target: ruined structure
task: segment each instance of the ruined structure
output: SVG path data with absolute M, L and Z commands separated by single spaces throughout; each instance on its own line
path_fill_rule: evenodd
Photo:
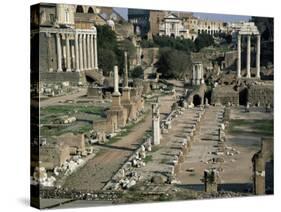
M 124 127 L 126 123 L 127 119 L 127 111 L 121 104 L 121 95 L 119 91 L 119 83 L 118 66 L 114 66 L 114 91 L 112 95 L 112 105 L 110 109 L 107 113 L 107 120 L 111 122 L 111 126 L 113 131 L 117 130 L 120 127 Z
M 204 170 L 204 178 L 205 192 L 211 192 L 209 193 L 217 192 L 218 190 L 218 179 L 219 175 L 217 170 L 215 169 L 212 169 L 208 170 Z
M 261 149 L 261 150 L 254 155 L 252 159 L 253 167 L 253 190 L 254 194 L 258 195 L 262 195 L 266 194 L 266 176 L 271 175 L 273 179 L 273 171 L 272 169 L 266 170 L 267 163 L 272 163 L 273 163 L 273 146 L 273 142 L 272 138 L 262 138 Z M 270 185 L 268 189 L 273 191 L 273 188 L 270 188 Z M 266 173 L 266 171 L 271 172 L 272 173 Z M 273 168 L 273 164 L 272 164 L 272 166 Z
M 197 85 L 204 84 L 204 75 L 203 64 L 200 62 L 193 62 L 192 67 L 192 85 Z
M 128 84 L 128 68 L 127 63 L 128 65 L 127 57 L 127 53 L 125 50 L 124 55 L 124 78 L 123 82 L 122 97 L 121 101 L 123 106 L 125 107 L 127 111 L 127 115 L 128 121 L 136 119 L 137 115 L 136 107 L 131 103 L 131 97 L 130 88 Z
M 31 53 L 32 57 L 39 56 L 39 64 L 35 63 L 30 64 L 32 73 L 36 73 L 40 72 L 40 82 L 53 83 L 67 81 L 77 85 L 77 83 L 85 82 L 85 75 L 88 75 L 98 81 L 103 80 L 102 74 L 98 72 L 97 47 L 97 34 L 96 29 L 93 23 L 86 25 L 76 24 L 76 5 L 64 4 L 52 4 L 42 3 L 37 6 L 32 7 L 32 20 L 31 40 L 32 46 Z
M 248 97 L 247 99 L 252 105 L 265 107 L 268 105 L 272 106 L 273 108 L 274 103 L 273 98 L 274 100 L 273 85 L 274 84 L 264 84 L 258 85 L 260 84 L 255 84 L 248 87 Z
M 213 104 L 230 105 L 228 104 L 235 105 L 239 105 L 239 92 L 234 90 L 232 85 L 229 86 L 218 86 L 214 88 L 213 88 L 211 96 L 211 103 Z
M 256 38 L 256 78 L 260 79 L 260 34 L 257 28 L 253 22 L 248 22 L 250 23 L 244 23 L 238 31 L 237 34 L 237 55 L 238 53 L 237 60 L 237 78 L 241 78 L 241 37 L 243 36 L 247 36 L 247 69 L 246 67 L 247 72 L 246 76 L 247 78 L 251 78 L 251 37 L 253 34 Z

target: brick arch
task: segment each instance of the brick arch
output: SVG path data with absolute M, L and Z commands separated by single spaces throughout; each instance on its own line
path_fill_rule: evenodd
M 90 5 L 87 11 L 87 13 L 94 13 L 94 10 Z
M 82 5 L 77 5 L 76 8 L 76 13 L 84 13 L 85 10 L 84 9 Z

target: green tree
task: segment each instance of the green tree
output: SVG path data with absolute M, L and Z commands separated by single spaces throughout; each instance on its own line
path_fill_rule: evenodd
M 113 69 L 114 65 L 118 64 L 117 63 L 117 60 L 116 55 L 114 51 L 110 49 L 107 49 L 99 48 L 98 53 L 99 64 L 99 68 L 101 68 L 102 69 L 105 76 L 109 76 L 109 74 Z
M 134 78 L 141 78 L 143 76 L 144 72 L 144 71 L 141 66 L 138 66 L 134 68 L 130 73 L 131 73 L 131 77 Z
M 206 33 L 202 33 L 200 34 L 199 34 L 195 41 L 195 46 L 197 51 L 200 51 L 202 48 L 214 45 L 214 40 L 212 36 Z
M 186 74 L 189 69 L 190 71 L 191 61 L 190 55 L 183 51 L 178 50 L 167 47 L 164 48 L 161 48 L 159 54 L 159 60 L 157 64 L 158 68 L 158 71 L 163 74 L 161 75 L 165 78 L 178 78 L 183 79 Z

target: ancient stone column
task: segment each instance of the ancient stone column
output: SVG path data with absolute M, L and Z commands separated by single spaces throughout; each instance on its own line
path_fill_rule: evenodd
M 90 37 L 92 35 L 88 34 L 87 34 L 87 69 L 90 70 L 91 68 L 91 52 Z
M 260 78 L 260 47 L 261 43 L 260 45 L 261 36 L 259 35 L 257 35 L 256 51 L 256 78 Z
M 94 35 L 94 50 L 95 64 L 95 69 L 98 69 L 98 65 L 97 50 L 97 35 Z
M 84 70 L 87 70 L 87 51 L 86 38 L 86 34 L 83 34 L 83 38 L 82 36 L 83 42 L 83 60 L 84 58 L 83 64 Z
M 57 72 L 61 72 L 62 70 L 62 62 L 61 47 L 61 41 L 60 34 L 58 33 L 56 33 L 57 49 L 57 61 L 58 67 Z
M 247 78 L 251 78 L 251 69 L 250 71 L 251 67 L 251 37 L 249 34 L 247 37 Z
M 241 35 L 238 34 L 237 37 L 237 78 L 241 78 Z
M 78 39 L 78 35 L 76 32 L 75 37 L 75 71 L 78 72 L 80 71 L 79 66 L 80 68 L 79 63 L 79 52 Z
M 204 84 L 205 83 L 204 79 L 204 75 L 203 64 L 200 64 L 199 68 L 200 66 L 201 78 L 200 76 L 201 80 L 201 84 Z
M 265 193 L 265 161 L 262 155 L 262 152 L 259 152 L 255 154 L 252 159 L 253 167 L 253 191 L 255 195 L 264 195 Z
M 67 64 L 66 57 L 66 44 L 65 46 L 66 42 L 62 42 L 62 50 L 63 62 L 64 68 L 65 68 Z M 64 41 L 66 41 L 66 37 L 65 36 L 67 35 L 63 34 L 62 33 L 62 37 Z
M 79 60 L 80 58 L 79 65 L 81 71 L 85 70 L 84 69 L 83 60 L 83 35 L 81 34 L 79 34 Z
M 69 36 L 68 34 L 64 35 L 66 36 L 65 41 L 66 39 L 66 59 L 67 67 L 66 71 L 69 72 L 71 71 L 71 58 L 70 51 Z
M 152 142 L 153 145 L 159 145 L 160 143 L 160 119 L 159 104 L 157 103 L 153 103 L 152 106 L 152 129 L 153 133 Z
M 125 50 L 124 55 L 124 85 L 122 85 L 126 88 L 128 88 L 128 74 L 127 59 L 127 53 Z
M 119 79 L 118 70 L 118 66 L 114 66 L 114 91 L 113 95 L 117 95 L 119 96 L 121 95 L 119 91 Z
M 93 38 L 94 40 L 94 35 L 93 34 L 89 35 L 91 36 L 90 39 L 91 53 L 91 60 L 90 58 L 91 62 L 91 69 L 92 69 L 96 68 L 94 66 L 94 42 Z

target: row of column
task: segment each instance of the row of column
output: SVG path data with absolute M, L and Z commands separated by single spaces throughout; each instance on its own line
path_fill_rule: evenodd
M 192 83 L 193 85 L 197 85 L 204 84 L 204 77 L 203 64 L 199 63 L 195 63 L 193 64 L 192 65 Z
M 69 72 L 73 70 L 77 72 L 81 71 L 94 69 L 98 69 L 97 52 L 97 40 L 95 34 L 83 33 L 74 33 L 74 46 L 71 41 L 71 34 L 63 33 L 56 33 L 57 58 L 57 72 L 62 72 L 62 60 L 64 60 L 66 67 L 66 71 Z M 62 44 L 62 35 L 66 36 L 65 37 L 65 45 Z
M 246 78 L 251 78 L 251 35 L 247 35 L 247 74 Z M 256 78 L 260 78 L 260 38 L 261 40 L 260 35 L 256 35 L 257 40 L 256 45 Z M 237 77 L 240 78 L 241 78 L 241 36 L 242 35 L 238 34 L 237 41 L 237 54 L 238 52 L 237 59 Z

